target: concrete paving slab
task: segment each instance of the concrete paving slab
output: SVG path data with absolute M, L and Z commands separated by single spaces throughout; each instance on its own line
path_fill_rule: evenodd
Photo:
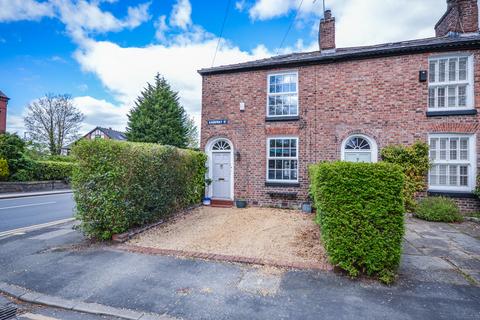
M 444 260 L 438 257 L 425 256 L 411 255 L 403 255 L 401 264 L 401 268 L 408 270 L 418 270 L 431 271 L 446 270 L 450 270 L 454 271 L 455 269 L 454 267 Z
M 413 255 L 418 255 L 422 254 L 422 252 L 416 248 L 407 241 L 404 241 L 402 245 L 402 251 L 404 254 Z

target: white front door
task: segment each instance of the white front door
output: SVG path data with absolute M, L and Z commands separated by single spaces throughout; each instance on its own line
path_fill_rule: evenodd
M 345 155 L 345 161 L 352 162 L 371 162 L 371 153 L 369 152 L 346 152 Z
M 212 199 L 230 199 L 231 195 L 231 156 L 230 152 L 212 152 L 212 162 L 213 166 L 212 170 Z

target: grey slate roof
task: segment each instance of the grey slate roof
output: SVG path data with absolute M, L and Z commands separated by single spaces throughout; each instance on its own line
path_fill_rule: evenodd
M 110 128 L 97 127 L 96 129 L 99 129 L 101 131 L 105 134 L 110 138 L 114 140 L 119 140 L 124 141 L 122 140 L 127 140 L 125 133 L 118 131 L 114 130 Z M 91 131 L 94 131 L 95 129 L 94 130 Z
M 113 140 L 126 141 L 127 139 L 125 133 L 111 129 L 112 128 L 106 128 L 97 126 L 93 129 L 85 134 L 81 139 L 98 129 L 99 130 L 101 131 L 111 139 Z M 62 148 L 65 149 L 70 150 L 73 146 L 78 140 L 76 140 L 65 146 Z
M 4 94 L 4 93 L 0 90 L 0 98 L 10 99 Z
M 470 35 L 449 35 L 442 37 L 429 38 L 368 46 L 342 48 L 338 48 L 333 52 L 323 52 L 317 51 L 301 53 L 295 53 L 276 56 L 269 58 L 242 63 L 215 67 L 202 69 L 198 71 L 201 75 L 234 72 L 280 67 L 299 66 L 313 64 L 330 63 L 340 61 L 371 58 L 382 56 L 391 56 L 427 52 L 432 52 L 465 49 L 476 49 L 480 48 L 480 34 L 472 34 Z

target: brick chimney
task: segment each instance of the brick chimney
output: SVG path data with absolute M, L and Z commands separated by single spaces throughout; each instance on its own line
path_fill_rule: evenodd
M 0 90 L 0 134 L 6 132 L 6 127 L 7 109 L 7 105 L 9 98 L 4 94 Z
M 326 10 L 324 13 L 324 18 L 321 19 L 319 31 L 319 43 L 320 51 L 334 51 L 336 46 L 335 43 L 335 19 L 336 18 L 332 17 L 331 10 Z
M 478 14 L 478 7 L 477 0 L 447 0 L 447 11 L 440 19 L 435 26 L 435 32 L 437 37 L 441 37 L 451 33 L 475 33 L 479 31 Z

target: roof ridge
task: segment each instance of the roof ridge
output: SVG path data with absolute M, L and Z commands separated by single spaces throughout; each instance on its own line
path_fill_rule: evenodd
M 351 60 L 368 57 L 379 56 L 391 56 L 410 53 L 433 51 L 439 51 L 442 49 L 450 50 L 455 47 L 480 47 L 480 33 L 476 33 L 465 35 L 448 35 L 441 37 L 433 37 L 409 40 L 364 46 L 338 48 L 333 52 L 322 52 L 318 50 L 314 51 L 293 53 L 286 55 L 277 56 L 240 63 L 201 69 L 197 71 L 202 75 L 207 74 L 231 72 L 249 69 L 270 68 L 296 64 L 313 63 L 322 61 L 327 62 L 333 62 L 337 60 Z

